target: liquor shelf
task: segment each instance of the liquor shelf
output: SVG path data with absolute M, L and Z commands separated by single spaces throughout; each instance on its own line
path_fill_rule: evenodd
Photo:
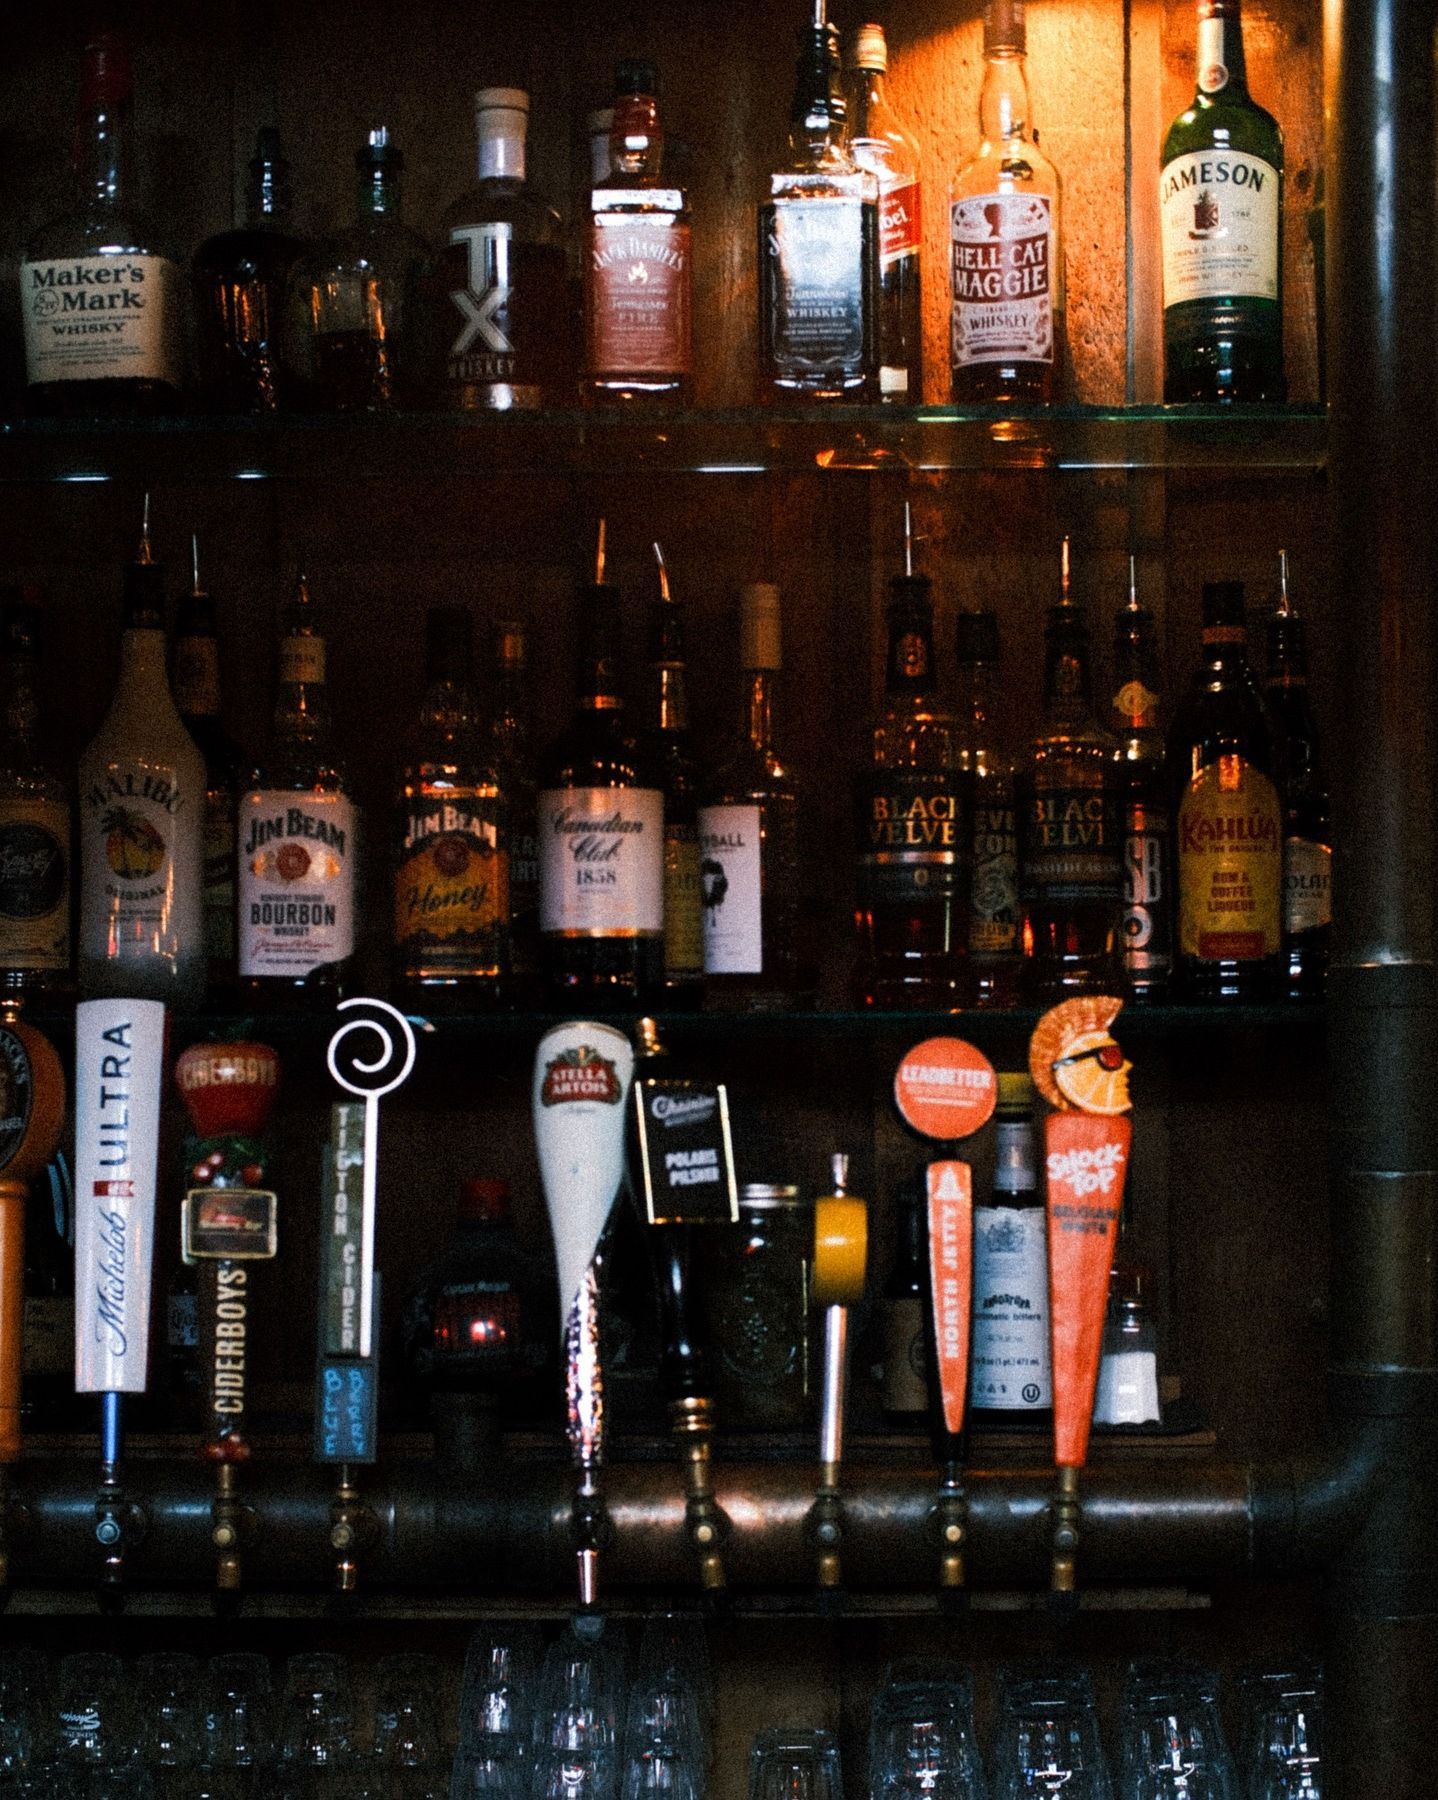
M 592 409 L 482 415 L 414 414 L 303 416 L 245 419 L 181 416 L 143 420 L 12 420 L 0 424 L 0 482 L 391 480 L 401 476 L 558 477 L 683 473 L 749 475 L 772 473 L 950 471 L 1156 471 L 1313 477 L 1327 464 L 1327 419 L 1323 407 L 1254 405 L 1240 409 L 1212 407 L 853 407 L 662 411 Z

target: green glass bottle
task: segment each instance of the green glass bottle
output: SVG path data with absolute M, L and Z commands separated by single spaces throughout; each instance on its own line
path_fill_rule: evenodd
M 1164 304 L 1165 398 L 1167 402 L 1283 401 L 1286 397 L 1282 337 L 1282 248 L 1283 144 L 1278 122 L 1248 95 L 1239 0 L 1198 0 L 1197 90 L 1193 102 L 1171 125 L 1162 150 L 1160 193 Z

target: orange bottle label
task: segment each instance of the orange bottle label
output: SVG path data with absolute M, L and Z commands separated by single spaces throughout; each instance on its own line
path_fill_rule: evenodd
M 973 1222 L 971 1166 L 961 1161 L 940 1161 L 928 1165 L 927 1180 L 931 1276 L 936 1355 L 945 1430 L 955 1437 L 963 1428 L 968 1381 L 972 1279 Z
M 1189 783 L 1180 806 L 1178 826 L 1179 920 L 1180 950 L 1185 956 L 1212 961 L 1252 961 L 1277 954 L 1281 947 L 1282 835 L 1279 801 L 1273 782 L 1239 754 L 1222 756 L 1201 770 Z

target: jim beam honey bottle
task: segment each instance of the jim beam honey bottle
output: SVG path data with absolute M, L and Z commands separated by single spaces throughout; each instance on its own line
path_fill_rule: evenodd
M 1276 780 L 1275 748 L 1270 722 L 1249 664 L 1243 584 L 1222 581 L 1203 586 L 1202 659 L 1174 722 L 1168 747 L 1173 784 L 1178 911 L 1176 978 L 1181 997 L 1194 1001 L 1251 1002 L 1273 999 L 1278 994 L 1282 948 L 1283 815 Z

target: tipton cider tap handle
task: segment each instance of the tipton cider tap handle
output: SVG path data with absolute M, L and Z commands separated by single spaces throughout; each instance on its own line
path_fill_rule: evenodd
M 840 1586 L 842 1521 L 839 1492 L 848 1373 L 848 1315 L 850 1305 L 862 1298 L 867 1270 L 867 1209 L 864 1201 L 848 1192 L 848 1156 L 836 1153 L 831 1164 L 833 1191 L 816 1199 L 812 1299 L 824 1312 L 823 1379 L 820 1430 L 820 1486 L 811 1515 L 811 1528 L 817 1551 L 817 1576 L 819 1587 L 830 1591 Z
M 540 1175 L 554 1238 L 559 1285 L 561 1341 L 565 1347 L 568 1433 L 576 1473 L 575 1528 L 580 1604 L 592 1608 L 598 1600 L 598 1558 L 604 1520 L 599 1474 L 604 1452 L 603 1373 L 600 1352 L 596 1253 L 624 1178 L 627 1104 L 634 1068 L 634 1053 L 628 1038 L 612 1026 L 578 1020 L 552 1028 L 539 1043 L 533 1076 L 532 1113 Z

